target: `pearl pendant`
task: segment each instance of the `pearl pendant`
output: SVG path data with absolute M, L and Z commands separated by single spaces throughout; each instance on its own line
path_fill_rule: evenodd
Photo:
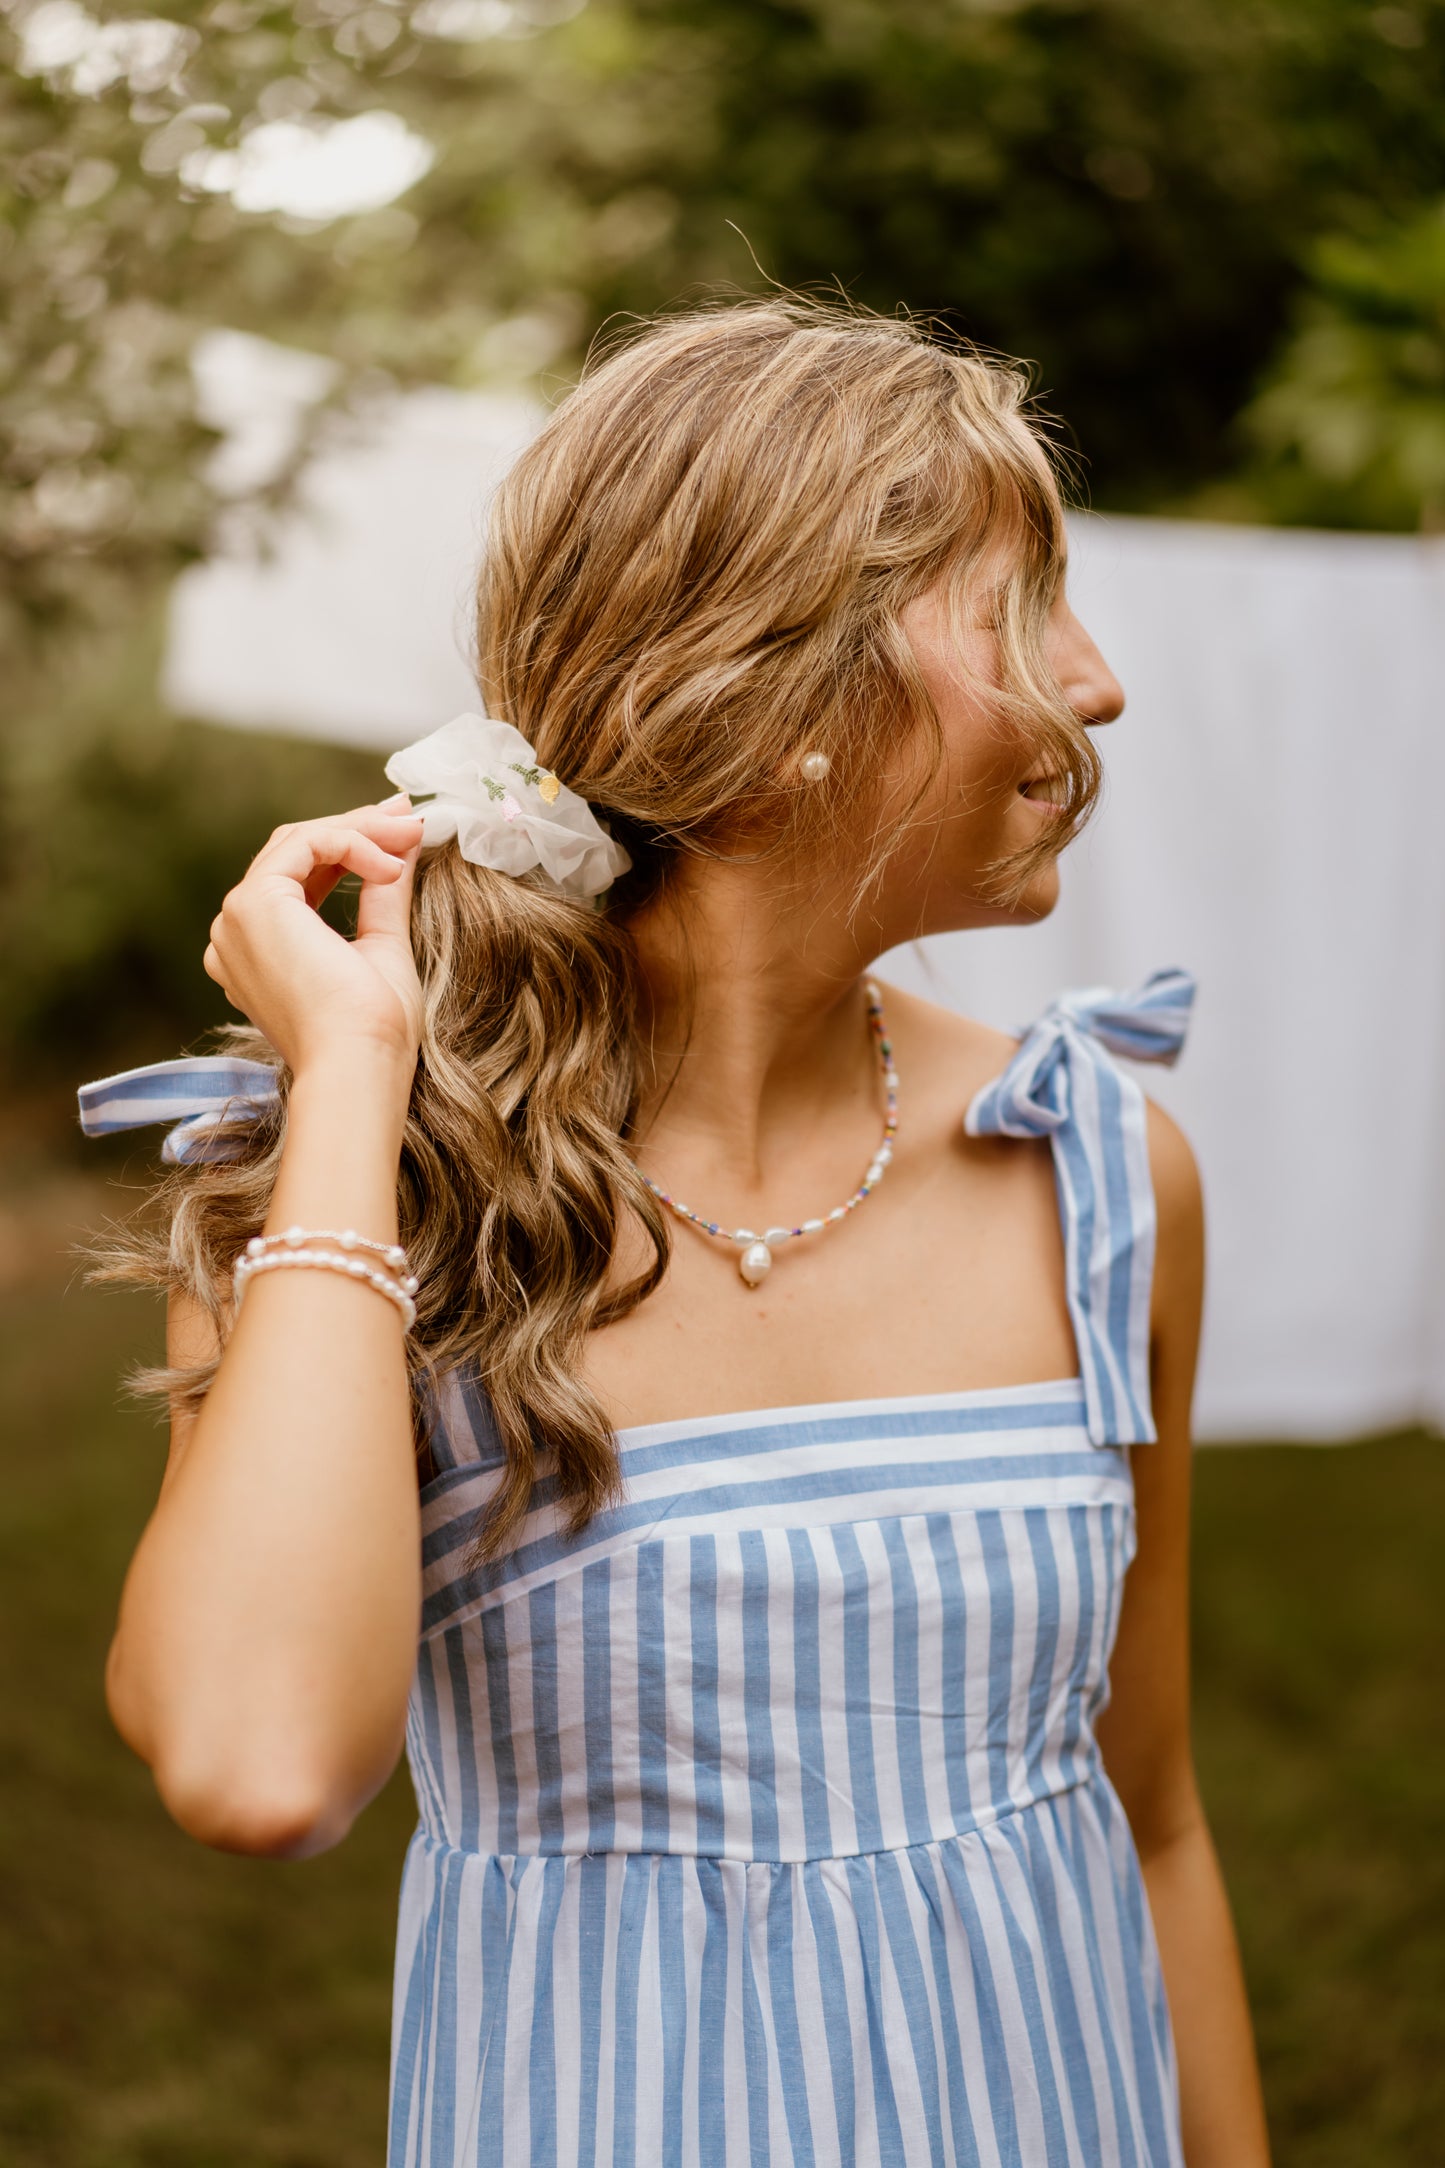
M 634 1162 L 634 1171 L 659 1203 L 679 1219 L 690 1223 L 702 1234 L 735 1248 L 741 1280 L 751 1289 L 760 1286 L 772 1269 L 775 1248 L 798 1237 L 821 1235 L 829 1226 L 840 1223 L 872 1194 L 891 1160 L 898 1126 L 898 1078 L 883 1016 L 881 994 L 874 981 L 864 980 L 871 1032 L 874 1037 L 887 1097 L 883 1137 L 858 1187 L 845 1203 L 825 1214 L 801 1222 L 765 1228 L 760 1235 L 747 1228 L 729 1227 L 696 1211 L 663 1189 Z M 800 764 L 808 775 L 819 780 L 830 770 L 829 757 L 820 750 L 806 756 Z

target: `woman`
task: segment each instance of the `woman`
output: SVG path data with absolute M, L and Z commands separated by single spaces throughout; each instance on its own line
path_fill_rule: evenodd
M 1061 503 L 1017 373 L 890 322 L 772 302 L 657 322 L 594 368 L 521 459 L 496 498 L 480 591 L 480 678 L 494 722 L 461 718 L 389 766 L 417 794 L 277 830 L 214 921 L 205 967 L 254 1025 L 220 1066 L 174 1065 L 90 1088 L 93 1127 L 184 1111 L 168 1236 L 173 1456 L 127 1582 L 107 1679 L 112 1710 L 182 1828 L 224 1849 L 296 1857 L 336 1844 L 408 1746 L 422 1816 L 402 1888 L 389 2159 L 391 2163 L 966 2162 L 1257 2168 L 1267 2153 L 1240 1968 L 1188 1749 L 1185 1587 L 1190 1405 L 1202 1292 L 1202 1207 L 1189 1146 L 1104 1047 L 1172 1059 L 1193 987 L 1166 971 L 1134 997 L 1059 1002 L 1019 1042 L 867 980 L 871 959 L 917 934 L 1041 919 L 1099 784 L 1093 734 L 1123 695 L 1065 599 Z M 343 872 L 360 879 L 357 938 L 348 946 L 316 911 Z

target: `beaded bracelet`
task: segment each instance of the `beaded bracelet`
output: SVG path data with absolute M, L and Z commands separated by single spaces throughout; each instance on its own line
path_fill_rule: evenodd
M 402 1315 L 404 1330 L 411 1331 L 417 1315 L 413 1297 L 419 1284 L 409 1275 L 404 1282 L 366 1263 L 362 1258 L 331 1251 L 289 1246 L 255 1254 L 250 1252 L 239 1259 L 233 1274 L 237 1314 L 252 1276 L 286 1268 L 311 1268 L 329 1269 L 366 1284 L 393 1303 Z
M 322 1229 L 305 1229 L 293 1225 L 280 1234 L 254 1236 L 246 1245 L 246 1255 L 254 1257 L 284 1247 L 296 1250 L 304 1243 L 323 1241 L 333 1242 L 345 1251 L 363 1250 L 373 1253 L 400 1273 L 409 1275 L 409 1264 L 406 1252 L 400 1245 L 383 1243 L 363 1236 L 353 1229 L 338 1231 Z M 407 1291 L 415 1292 L 414 1286 Z

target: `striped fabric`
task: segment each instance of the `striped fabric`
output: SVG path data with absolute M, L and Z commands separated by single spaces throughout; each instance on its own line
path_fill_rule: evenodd
M 82 1086 L 78 1093 L 80 1125 L 86 1136 L 99 1137 L 158 1122 L 173 1124 L 162 1146 L 162 1159 L 173 1165 L 229 1158 L 234 1151 L 236 1126 L 251 1123 L 280 1103 L 275 1069 L 266 1064 L 233 1057 L 188 1057 L 138 1067 Z
M 1149 1402 L 1148 1341 L 1156 1218 L 1149 1171 L 1144 1097 L 1135 1079 L 1098 1055 L 1099 1041 L 1136 1060 L 1173 1064 L 1183 1044 L 1195 993 L 1195 980 L 1180 969 L 1157 970 L 1132 996 L 1094 989 L 1062 996 L 1029 1029 L 1004 1073 L 975 1097 L 964 1118 L 967 1134 L 1051 1138 L 1066 1248 L 1067 1297 L 1079 1350 L 1092 1440 L 1155 1441 Z
M 394 2023 L 389 2168 L 826 2168 L 982 2164 L 997 2168 L 1181 2168 L 1173 2050 L 1157 1953 L 1133 1844 L 1093 1742 L 1135 1529 L 1129 1447 L 1154 1435 L 1137 1334 L 1147 1312 L 1154 1221 L 1140 1095 L 1100 1042 L 1170 1059 L 1182 1041 L 1192 983 L 1161 973 L 1134 997 L 1073 996 L 1048 1010 L 967 1115 L 971 1132 L 1050 1136 L 1058 1177 L 1082 1374 L 1038 1385 L 759 1411 L 621 1431 L 624 1500 L 567 1540 L 546 1478 L 508 1555 L 478 1567 L 469 1540 L 501 1467 L 484 1393 L 463 1374 L 444 1380 L 433 1433 L 437 1473 L 423 1492 L 424 1611 L 407 1746 L 421 1815 L 402 1883 Z

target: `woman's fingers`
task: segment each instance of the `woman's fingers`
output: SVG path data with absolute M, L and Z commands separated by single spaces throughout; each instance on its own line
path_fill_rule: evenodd
M 420 849 L 422 824 L 403 795 L 391 803 L 277 828 L 212 922 L 202 965 L 231 1003 L 266 1027 L 280 997 L 277 1045 L 296 1036 L 285 1008 L 294 972 L 310 973 L 333 942 L 338 967 L 349 945 L 309 913 L 296 916 L 296 897 L 315 909 L 348 872 L 361 881 L 357 934 L 400 938 L 407 951 L 400 977 L 377 956 L 383 980 L 407 1007 L 408 975 L 414 976 L 408 939 L 412 868 Z M 323 971 L 322 991 L 329 999 L 332 990 Z M 355 984 L 343 999 L 355 1000 Z
M 288 823 L 276 828 L 252 861 L 252 870 L 269 869 L 279 855 L 291 853 L 297 839 L 340 830 L 365 836 L 389 850 L 406 849 L 419 833 L 420 816 L 412 813 L 405 793 L 394 798 L 377 805 L 362 806 L 301 822 Z
M 228 895 L 211 929 L 212 948 L 222 950 L 227 933 L 235 933 L 245 944 L 246 930 L 275 880 L 295 885 L 308 905 L 319 906 L 345 872 L 355 874 L 366 887 L 395 885 L 420 843 L 421 820 L 401 810 L 361 809 L 367 820 L 365 829 L 337 817 L 282 827 L 275 832 L 238 885 Z
M 314 909 L 318 909 L 342 878 L 342 868 L 335 866 L 320 866 L 315 868 L 302 884 L 305 901 Z
M 355 813 L 339 816 L 340 822 L 348 828 L 358 828 L 380 844 L 389 854 L 403 859 L 414 849 L 421 830 L 420 817 L 412 813 L 408 793 L 401 792 L 378 805 L 356 809 Z M 306 899 L 314 908 L 319 908 L 341 877 L 341 867 L 318 866 L 305 884 Z M 370 884 L 363 882 L 363 895 Z
M 235 999 L 227 982 L 227 974 L 214 941 L 208 944 L 203 957 L 203 967 L 206 972 L 221 988 L 228 1004 L 239 1009 L 240 1005 Z
M 416 849 L 411 837 L 420 824 L 414 820 L 403 825 L 394 848 L 390 837 L 380 846 L 381 854 L 374 870 L 368 871 L 364 865 L 338 863 L 328 858 L 321 859 L 302 882 L 303 893 L 308 904 L 318 910 L 348 870 L 361 875 L 362 895 L 395 885 L 406 863 L 408 849 Z
M 357 903 L 356 934 L 358 939 L 380 936 L 399 938 L 409 943 L 413 883 L 419 848 L 414 845 L 404 856 L 401 873 L 395 880 L 385 883 L 364 881 Z
M 368 833 L 360 827 L 321 821 L 298 825 L 274 838 L 256 860 L 247 879 L 259 874 L 289 878 L 304 889 L 314 876 L 330 877 L 325 887 L 333 886 L 343 872 L 352 872 L 365 881 L 392 882 L 400 876 L 404 851 L 419 839 L 420 821 L 392 816 L 387 822 L 373 824 L 382 829 L 381 836 Z

